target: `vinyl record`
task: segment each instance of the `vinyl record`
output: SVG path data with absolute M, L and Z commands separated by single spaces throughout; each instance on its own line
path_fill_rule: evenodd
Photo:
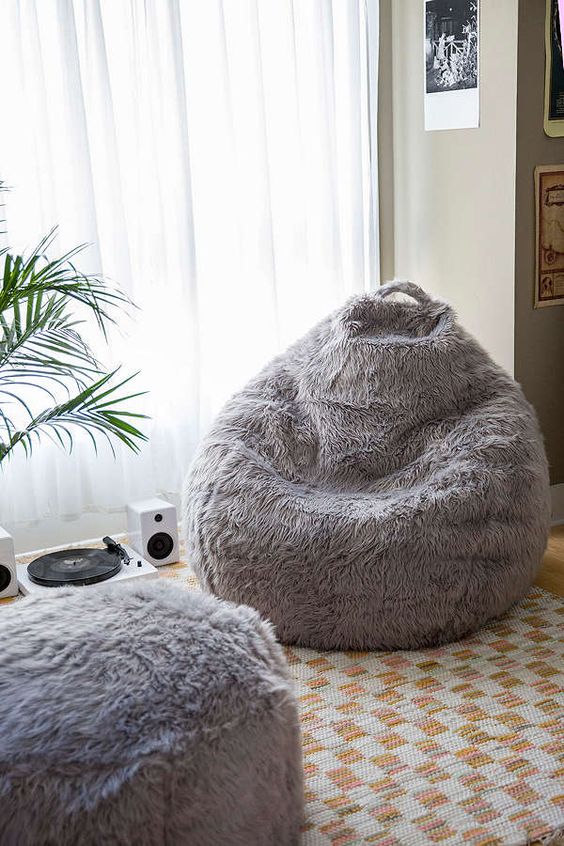
M 30 580 L 37 584 L 50 587 L 67 586 L 78 586 L 97 583 L 110 578 L 120 571 L 122 564 L 121 556 L 116 550 L 88 548 L 86 549 L 62 550 L 39 557 L 29 564 L 27 570 Z

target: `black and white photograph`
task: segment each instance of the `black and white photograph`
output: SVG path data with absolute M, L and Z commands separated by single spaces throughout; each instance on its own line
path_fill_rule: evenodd
M 425 129 L 442 129 L 471 128 L 478 125 L 479 45 L 479 13 L 478 0 L 425 0 L 425 38 L 424 47 L 425 69 Z
M 476 88 L 478 80 L 478 43 L 477 4 L 476 0 L 431 0 L 426 7 L 426 93 Z

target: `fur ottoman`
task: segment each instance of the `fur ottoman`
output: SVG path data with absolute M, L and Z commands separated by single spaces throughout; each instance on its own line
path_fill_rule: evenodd
M 53 590 L 53 597 L 28 598 L 0 611 L 0 699 L 2 712 L 0 738 L 0 843 L 10 846 L 101 846 L 105 844 L 208 846 L 267 846 L 297 843 L 302 809 L 301 751 L 296 708 L 282 653 L 269 628 L 255 612 L 165 584 Z
M 432 299 L 413 283 L 391 283 L 370 295 L 355 297 L 272 362 L 225 406 L 197 454 L 185 485 L 184 509 L 188 554 L 207 588 L 222 597 L 252 605 L 273 622 L 280 640 L 326 649 L 372 649 L 419 648 L 457 639 L 500 613 L 527 592 L 544 552 L 549 524 L 549 489 L 546 457 L 535 414 L 517 385 L 459 325 L 449 304 Z M 398 291 L 410 295 L 412 301 L 396 301 L 387 295 Z

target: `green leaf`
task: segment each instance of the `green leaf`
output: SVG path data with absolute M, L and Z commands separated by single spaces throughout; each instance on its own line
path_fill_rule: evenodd
M 76 316 L 74 306 L 82 307 L 93 316 L 102 334 L 107 337 L 108 328 L 133 304 L 123 292 L 110 286 L 100 277 L 81 273 L 73 262 L 87 245 L 81 245 L 51 260 L 46 254 L 53 244 L 58 230 L 52 229 L 28 255 L 14 255 L 8 250 L 0 250 L 0 258 L 3 262 L 0 293 L 0 462 L 9 457 L 20 444 L 29 456 L 44 434 L 71 452 L 74 444 L 72 430 L 77 428 L 87 433 L 96 450 L 100 436 L 114 449 L 113 443 L 119 441 L 136 453 L 147 438 L 133 421 L 147 419 L 146 415 L 130 410 L 126 405 L 146 393 L 122 390 L 137 374 L 118 379 L 119 368 L 107 372 L 77 330 L 84 321 Z M 40 412 L 35 412 L 23 397 L 20 388 L 26 388 L 26 399 L 31 387 L 50 398 L 52 405 Z M 9 404 L 22 408 L 28 417 L 27 426 L 17 429 L 5 409 Z M 61 390 L 67 397 L 60 401 Z

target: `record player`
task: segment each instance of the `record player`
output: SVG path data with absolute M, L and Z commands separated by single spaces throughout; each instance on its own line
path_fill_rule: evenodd
M 109 537 L 103 537 L 104 547 L 60 550 L 40 556 L 28 564 L 17 564 L 17 579 L 20 590 L 25 594 L 37 594 L 50 592 L 53 588 L 73 586 L 91 589 L 104 584 L 123 583 L 142 578 L 146 579 L 158 577 L 158 570 L 126 544 L 121 544 Z

